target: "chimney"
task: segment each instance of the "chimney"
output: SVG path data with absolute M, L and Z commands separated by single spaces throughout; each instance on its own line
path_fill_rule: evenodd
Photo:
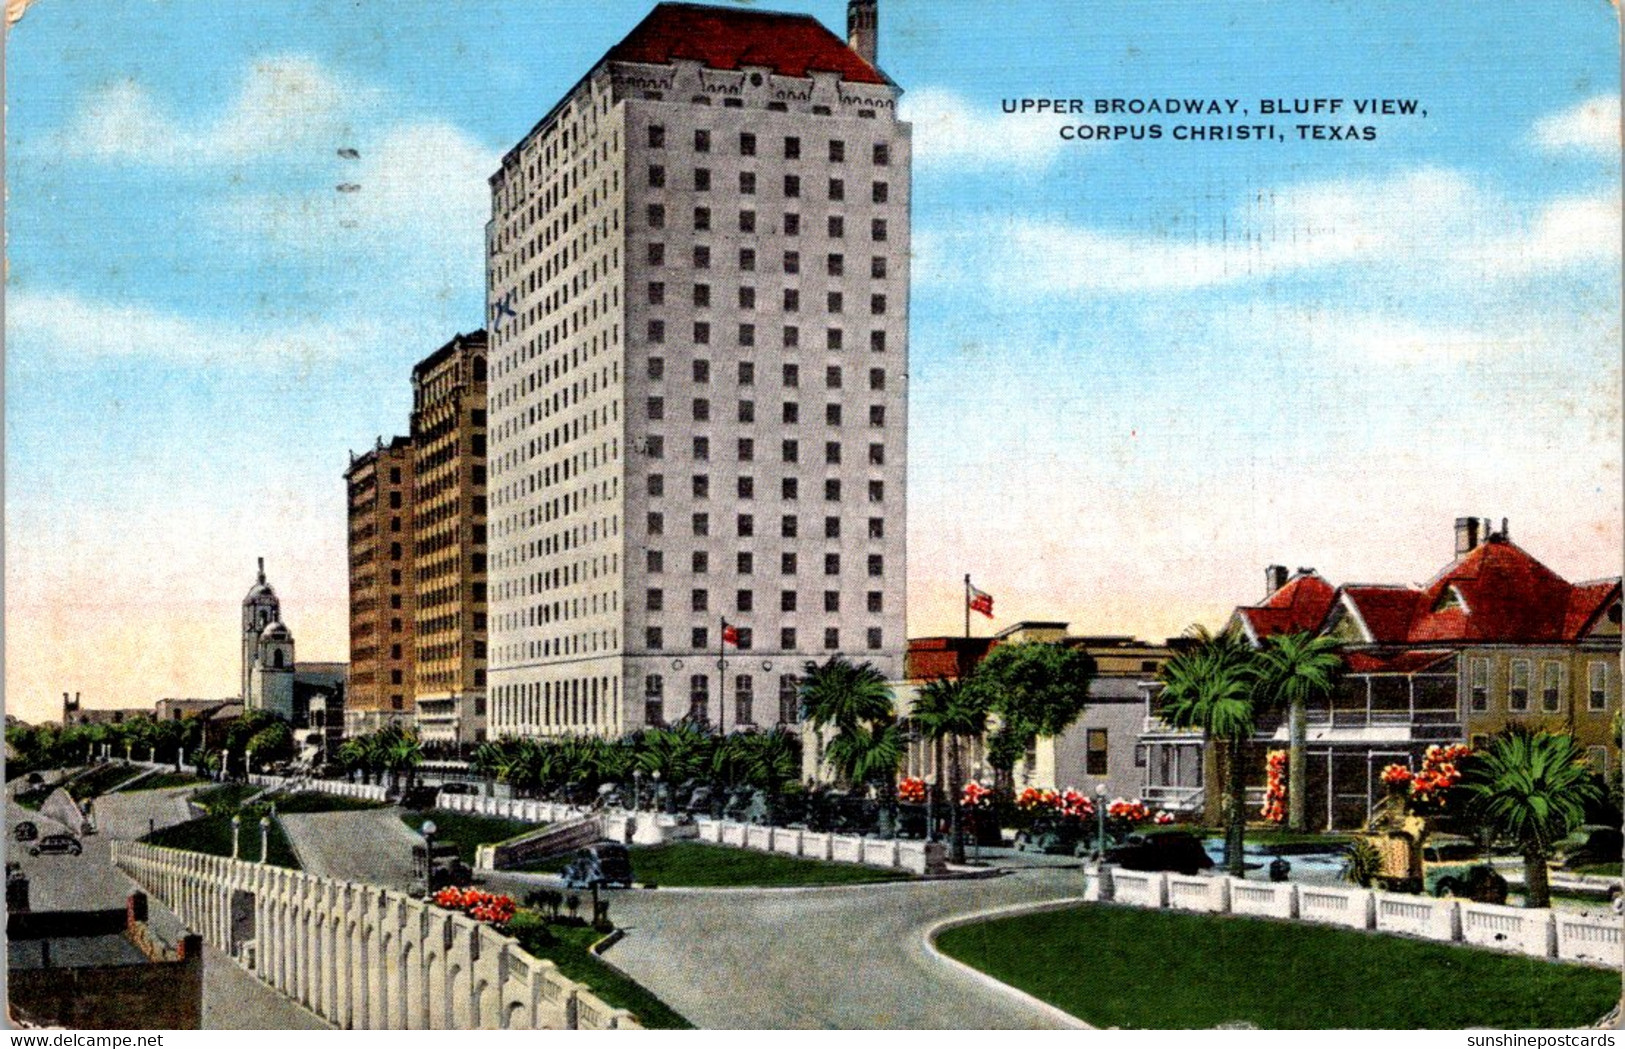
M 1503 516 L 1500 536 L 1503 541 L 1510 541 L 1509 519 Z
M 1286 585 L 1289 577 L 1287 567 L 1283 565 L 1273 564 L 1266 567 L 1266 578 L 1267 590 L 1266 597 L 1272 595 Z
M 1460 517 L 1455 520 L 1455 554 L 1458 558 L 1472 551 L 1479 545 L 1480 537 L 1480 520 L 1475 517 Z
M 872 66 L 877 65 L 878 43 L 878 21 L 877 0 L 849 0 L 847 18 L 848 46 Z

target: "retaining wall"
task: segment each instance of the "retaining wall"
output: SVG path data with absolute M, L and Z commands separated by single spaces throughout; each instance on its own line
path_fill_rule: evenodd
M 1166 908 L 1303 921 L 1458 943 L 1525 954 L 1616 967 L 1625 964 L 1625 923 L 1609 913 L 1587 914 L 1561 910 L 1517 908 L 1350 887 L 1254 882 L 1226 877 L 1188 877 L 1175 874 L 1090 868 L 1087 875 L 1086 899 L 1149 908 Z
M 630 1013 L 610 1007 L 586 987 L 563 976 L 551 961 L 536 959 L 491 926 L 391 890 L 308 875 L 300 871 L 117 840 L 111 844 L 113 862 L 176 913 L 211 944 L 237 959 L 260 979 L 344 1029 L 622 1029 L 640 1027 Z
M 311 791 L 346 797 L 382 802 L 387 800 L 387 791 L 383 784 L 366 784 L 340 780 L 316 779 L 299 779 L 261 774 L 251 774 L 248 778 L 249 784 L 276 790 Z

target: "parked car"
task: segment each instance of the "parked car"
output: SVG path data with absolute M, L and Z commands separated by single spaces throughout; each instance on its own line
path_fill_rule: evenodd
M 33 841 L 39 837 L 37 825 L 31 821 L 24 821 L 18 823 L 14 829 L 15 840 L 20 842 Z
M 1184 831 L 1168 831 L 1144 836 L 1132 835 L 1123 845 L 1107 848 L 1106 861 L 1128 870 L 1147 871 L 1173 871 L 1188 876 L 1214 867 L 1214 862 L 1196 836 Z
M 1079 848 L 1092 842 L 1088 826 L 1076 820 L 1038 819 L 1028 829 L 1017 832 L 1013 845 L 1017 851 L 1033 852 L 1056 855 L 1074 855 Z
M 471 794 L 475 793 L 475 789 L 473 785 L 465 782 L 448 782 L 441 785 L 439 789 L 441 793 L 450 794 Z
M 562 876 L 566 885 L 573 888 L 608 887 L 629 888 L 634 883 L 629 851 L 626 846 L 612 843 L 600 843 L 580 850 L 565 868 Z
M 1482 903 L 1505 904 L 1508 893 L 1508 884 L 1506 879 L 1492 868 L 1486 865 L 1471 866 L 1462 877 L 1447 875 L 1439 879 L 1435 886 L 1434 892 L 1437 897 L 1455 896 Z
M 51 834 L 39 839 L 37 843 L 30 849 L 31 855 L 38 856 L 45 854 L 70 854 L 76 856 L 82 854 L 83 848 L 79 839 L 70 834 Z
M 429 786 L 416 786 L 403 792 L 400 803 L 403 808 L 414 810 L 430 809 L 435 806 L 440 789 Z

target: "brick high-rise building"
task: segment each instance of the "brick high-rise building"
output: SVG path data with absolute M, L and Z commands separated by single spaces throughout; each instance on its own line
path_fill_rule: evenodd
M 411 434 L 414 462 L 413 539 L 412 573 L 416 592 L 415 711 L 419 733 L 425 743 L 474 743 L 486 738 L 486 507 L 487 339 L 484 330 L 456 336 L 413 368 Z
M 849 4 L 850 46 L 809 16 L 661 3 L 510 150 L 491 180 L 493 211 L 487 233 L 491 371 L 491 735 L 616 734 L 690 715 L 727 730 L 796 720 L 795 678 L 805 663 L 840 653 L 900 676 L 904 642 L 905 455 L 910 225 L 911 127 L 895 118 L 899 90 L 875 65 L 875 0 Z M 718 668 L 723 619 L 740 632 Z
M 350 625 L 350 672 L 345 704 L 345 734 L 366 734 L 392 722 L 409 723 L 413 716 L 414 638 L 415 592 L 412 563 L 414 457 L 410 437 L 394 437 L 387 446 L 380 439 L 372 450 L 352 458 L 345 475 L 348 493 Z

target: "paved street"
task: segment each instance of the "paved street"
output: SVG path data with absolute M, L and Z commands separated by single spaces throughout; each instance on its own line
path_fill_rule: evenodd
M 1077 870 L 1032 869 L 987 880 L 918 882 L 807 890 L 661 890 L 614 892 L 610 916 L 628 935 L 605 956 L 702 1028 L 959 1029 L 1030 1029 L 1058 1027 L 1057 1018 L 971 978 L 928 954 L 923 942 L 926 928 L 944 918 L 1017 903 L 1079 896 L 1083 888 Z M 523 894 L 527 884 L 493 877 L 493 885 Z
M 400 820 L 400 809 L 392 807 L 378 810 L 281 815 L 281 822 L 305 870 L 312 874 L 409 890 L 413 886 L 411 849 L 423 840 Z
M 63 832 L 63 827 L 6 799 L 7 858 L 20 863 L 29 877 L 33 910 L 105 909 L 124 906 L 128 894 L 138 886 L 110 864 L 110 840 L 114 837 L 134 839 L 147 833 L 149 824 L 163 827 L 186 819 L 183 798 L 188 789 L 182 789 L 109 795 L 95 803 L 101 832 L 82 839 L 84 854 L 78 857 L 63 855 L 29 856 L 26 845 L 16 842 L 12 832 L 18 821 L 29 820 L 38 825 L 41 835 Z M 328 1024 L 259 981 L 217 949 L 205 947 L 203 1028 L 207 1029 L 322 1029 Z M 149 899 L 149 920 L 156 932 L 173 944 L 183 931 L 180 919 L 155 899 Z

